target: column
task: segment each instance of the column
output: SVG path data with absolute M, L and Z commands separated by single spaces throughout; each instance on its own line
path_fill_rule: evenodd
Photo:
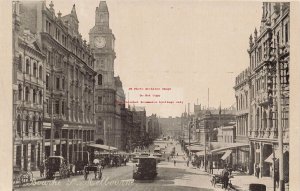
M 66 159 L 69 163 L 69 131 L 67 128 L 67 136 L 66 145 L 67 159 Z
M 263 147 L 264 145 L 261 141 L 260 144 L 260 162 L 259 160 L 260 165 L 259 163 L 260 169 L 260 173 L 259 177 L 262 178 L 263 170 L 264 170 L 263 165 Z
M 81 157 L 83 161 L 83 130 L 81 130 Z
M 29 143 L 27 147 L 27 161 L 28 161 L 27 165 L 27 169 L 28 171 L 31 170 L 31 161 L 32 163 L 31 158 L 31 143 Z
M 37 145 L 35 147 L 35 157 L 34 155 L 35 160 L 35 164 L 34 168 L 37 169 L 38 169 L 39 165 L 38 162 L 37 158 L 38 160 L 38 151 L 39 145 L 38 147 L 39 143 L 37 143 Z
M 23 146 L 24 146 L 22 142 L 21 147 L 21 167 L 22 171 L 24 168 L 23 164 L 24 166 L 24 162 L 23 149 L 24 149 Z
M 13 152 L 14 150 L 13 161 L 13 166 L 17 166 L 16 157 L 17 159 L 17 146 L 14 142 L 14 148 Z

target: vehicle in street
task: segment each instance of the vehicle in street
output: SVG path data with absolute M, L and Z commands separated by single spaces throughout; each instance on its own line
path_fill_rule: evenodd
M 46 177 L 47 179 L 51 179 L 56 175 L 54 174 L 58 173 L 60 178 L 65 178 L 70 177 L 70 173 L 71 174 L 69 165 L 68 165 L 66 160 L 61 156 L 50 156 L 46 161 L 45 165 L 46 167 Z
M 157 159 L 154 157 L 148 156 L 150 157 L 142 157 L 142 156 L 138 158 L 138 164 L 136 164 L 136 168 L 133 173 L 133 179 L 136 180 L 141 180 L 154 179 L 157 175 Z
M 223 184 L 224 184 L 223 180 L 224 180 L 222 175 L 214 174 L 212 177 L 211 182 L 213 187 L 216 187 L 216 185 L 221 185 L 222 190 L 223 188 Z M 233 188 L 233 186 L 230 179 L 234 177 L 233 176 L 229 176 L 228 187 L 229 188 Z
M 90 172 L 94 172 L 95 178 L 95 179 L 99 179 L 99 181 L 102 177 L 102 168 L 100 164 L 90 164 L 85 166 L 84 167 L 84 179 L 87 180 L 88 176 L 88 175 Z

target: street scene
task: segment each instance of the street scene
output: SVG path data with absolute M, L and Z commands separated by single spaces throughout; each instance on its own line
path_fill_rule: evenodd
M 13 151 L 12 184 L 13 190 L 27 191 L 42 190 L 70 190 L 74 191 L 95 190 L 175 190 L 288 191 L 290 186 L 289 142 L 290 50 L 290 2 L 246 2 L 158 1 L 109 1 L 91 0 L 88 4 L 83 1 L 44 1 L 12 1 L 12 32 L 13 72 L 12 79 L 13 111 L 12 115 Z

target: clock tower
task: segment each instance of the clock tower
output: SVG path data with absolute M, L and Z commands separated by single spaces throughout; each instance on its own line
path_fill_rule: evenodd
M 95 101 L 96 127 L 96 132 L 95 137 L 96 143 L 98 142 L 103 143 L 110 146 L 116 146 L 115 136 L 115 125 L 116 113 L 115 104 L 116 90 L 114 74 L 114 59 L 116 58 L 114 48 L 114 44 L 115 38 L 109 26 L 109 14 L 107 5 L 105 1 L 100 1 L 99 7 L 96 7 L 95 16 L 95 26 L 90 30 L 89 35 L 89 42 L 92 49 L 94 55 L 95 61 L 94 69 L 97 73 L 95 85 Z

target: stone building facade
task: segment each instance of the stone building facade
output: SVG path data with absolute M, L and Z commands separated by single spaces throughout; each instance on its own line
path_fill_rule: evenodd
M 101 1 L 95 12 L 95 26 L 90 30 L 89 35 L 89 39 L 95 60 L 95 70 L 97 73 L 95 91 L 96 106 L 95 110 L 97 123 L 96 132 L 95 136 L 98 141 L 108 145 L 120 148 L 122 147 L 121 142 L 121 127 L 122 129 L 121 120 L 121 113 L 115 103 L 116 103 L 117 99 L 125 100 L 125 96 L 123 92 L 122 87 L 117 87 L 116 80 L 118 81 L 114 76 L 114 62 L 116 55 L 114 48 L 115 38 L 113 33 L 109 26 L 109 13 L 107 5 L 105 1 Z
M 238 143 L 249 143 L 248 133 L 249 131 L 249 123 L 250 107 L 249 103 L 250 95 L 249 81 L 250 73 L 250 68 L 248 68 L 243 71 L 236 77 L 234 89 L 235 90 L 236 108 L 237 106 L 236 117 L 236 140 L 234 140 Z M 248 147 L 246 148 L 240 149 L 237 154 L 238 154 L 238 159 L 237 164 L 242 166 L 246 168 L 244 169 L 249 169 L 249 149 Z
M 13 162 L 14 170 L 37 170 L 39 163 L 43 161 L 43 104 L 44 90 L 45 56 L 42 52 L 39 44 L 36 39 L 36 35 L 25 29 L 21 21 L 20 8 L 20 4 L 14 1 L 13 6 L 13 83 L 13 137 L 14 143 L 13 152 Z
M 86 150 L 88 144 L 94 142 L 95 123 L 94 114 L 94 80 L 96 73 L 93 69 L 94 65 L 94 59 L 90 47 L 82 37 L 78 30 L 79 22 L 76 13 L 75 5 L 74 4 L 70 14 L 64 16 L 59 12 L 56 17 L 53 3 L 51 2 L 48 8 L 44 2 L 20 2 L 20 20 L 23 26 L 36 35 L 37 43 L 40 47 L 40 51 L 45 55 L 45 62 L 43 70 L 43 93 L 42 95 L 43 103 L 42 107 L 44 111 L 43 126 L 42 134 L 43 138 L 43 152 L 46 157 L 53 155 L 61 155 L 70 162 L 87 159 Z M 52 153 L 51 152 L 51 138 L 53 142 Z
M 289 11 L 290 13 L 289 3 L 275 3 L 267 2 L 263 4 L 263 12 L 259 34 L 255 28 L 254 37 L 250 36 L 249 48 L 250 66 L 249 89 L 250 89 L 249 104 L 250 113 L 249 118 L 250 159 L 250 169 L 253 173 L 254 164 L 258 164 L 261 169 L 261 176 L 270 176 L 272 172 L 272 162 L 265 161 L 274 153 L 277 153 L 278 145 L 278 103 L 281 103 L 282 111 L 281 116 L 282 120 L 284 149 L 284 157 L 285 169 L 288 169 L 289 131 L 289 52 L 290 30 Z M 276 68 L 279 63 L 280 60 L 280 72 L 281 101 L 278 100 L 278 91 L 276 85 L 277 81 L 276 77 L 278 72 Z

